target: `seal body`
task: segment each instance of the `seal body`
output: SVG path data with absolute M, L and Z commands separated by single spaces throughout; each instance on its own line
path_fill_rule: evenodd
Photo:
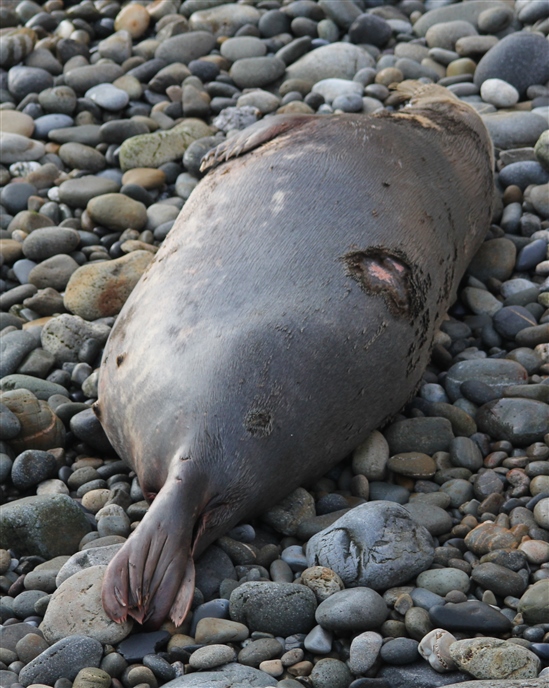
M 237 521 L 261 512 L 303 483 L 319 478 L 404 405 L 418 384 L 429 357 L 434 332 L 453 298 L 459 281 L 489 227 L 493 189 L 491 143 L 479 116 L 441 87 L 405 84 L 400 87 L 413 105 L 398 112 L 373 115 L 271 117 L 240 133 L 211 153 L 204 165 L 214 167 L 192 194 L 155 259 L 125 304 L 107 344 L 101 372 L 97 413 L 117 453 L 135 469 L 145 496 L 153 502 L 145 518 L 110 564 L 104 583 L 103 605 L 115 621 L 132 616 L 155 627 L 169 614 L 176 623 L 183 621 L 194 592 L 194 557 Z

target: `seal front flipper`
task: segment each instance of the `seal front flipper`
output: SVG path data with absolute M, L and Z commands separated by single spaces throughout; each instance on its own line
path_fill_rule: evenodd
M 268 142 L 313 120 L 318 119 L 316 115 L 281 115 L 257 122 L 231 137 L 207 153 L 202 159 L 200 171 L 204 172 L 222 163 L 251 151 Z

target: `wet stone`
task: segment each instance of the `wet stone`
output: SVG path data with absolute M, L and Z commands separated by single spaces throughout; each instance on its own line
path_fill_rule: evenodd
M 499 437 L 509 441 L 518 446 L 524 446 L 543 439 L 549 422 L 549 406 L 543 402 L 529 399 L 507 398 L 487 403 L 479 409 L 476 415 L 476 419 L 480 430 L 489 434 L 494 437 Z
M 431 620 L 435 625 L 450 631 L 456 631 L 490 633 L 504 633 L 512 627 L 509 619 L 491 606 L 479 601 L 468 601 L 455 604 L 449 603 L 443 606 L 434 606 L 429 612 Z

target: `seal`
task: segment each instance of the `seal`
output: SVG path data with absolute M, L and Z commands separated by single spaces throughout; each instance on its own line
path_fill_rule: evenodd
M 131 617 L 155 629 L 168 615 L 178 626 L 185 618 L 194 594 L 194 559 L 220 535 L 241 520 L 262 512 L 300 485 L 318 479 L 400 409 L 415 391 L 428 360 L 434 332 L 455 296 L 458 283 L 489 227 L 493 186 L 491 141 L 478 114 L 441 87 L 404 81 L 398 92 L 411 106 L 389 114 L 327 116 L 276 116 L 262 121 L 232 137 L 208 155 L 202 166 L 210 171 L 190 197 L 165 242 L 119 314 L 104 353 L 96 412 L 115 450 L 135 471 L 150 509 L 108 566 L 103 585 L 103 607 L 115 622 Z

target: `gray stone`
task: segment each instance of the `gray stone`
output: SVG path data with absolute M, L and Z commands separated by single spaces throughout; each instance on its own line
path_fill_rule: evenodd
M 367 52 L 352 44 L 337 42 L 316 49 L 308 53 L 289 66 L 286 71 L 286 79 L 302 79 L 312 84 L 324 79 L 331 78 L 352 79 L 360 69 L 374 66 L 374 60 Z
M 372 631 L 367 631 L 356 636 L 353 640 L 350 647 L 349 666 L 355 675 L 359 675 L 364 674 L 373 666 L 377 659 L 383 643 L 383 639 L 381 635 Z
M 110 332 L 110 327 L 101 323 L 90 323 L 75 315 L 63 314 L 49 320 L 44 327 L 41 334 L 42 347 L 53 354 L 59 363 L 70 362 L 78 362 L 78 351 L 85 341 L 89 339 L 95 339 L 101 344 L 105 343 Z
M 16 546 L 18 555 L 38 555 L 48 559 L 62 555 L 71 555 L 77 551 L 80 540 L 92 529 L 84 513 L 71 498 L 65 495 L 43 495 L 27 497 L 5 504 L 0 511 L 0 548 L 8 549 Z
M 525 94 L 527 89 L 532 84 L 544 84 L 549 78 L 549 44 L 544 37 L 534 32 L 519 31 L 505 37 L 486 53 L 480 61 L 475 71 L 474 80 L 479 87 L 488 79 L 497 78 L 507 82 L 516 88 L 522 98 Z
M 8 86 L 10 93 L 14 95 L 18 102 L 31 93 L 38 93 L 43 90 L 53 86 L 53 78 L 51 74 L 44 69 L 38 67 L 20 66 L 13 66 L 8 73 Z
M 46 640 L 52 644 L 64 638 L 76 635 L 85 635 L 102 643 L 115 644 L 124 639 L 131 631 L 133 624 L 132 619 L 117 624 L 109 618 L 103 608 L 101 597 L 102 583 L 106 567 L 99 565 L 83 569 L 66 579 L 53 594 L 50 600 L 40 628 Z
M 43 143 L 36 141 L 15 133 L 5 132 L 0 132 L 0 158 L 3 164 L 9 164 L 17 162 L 39 160 L 45 153 L 45 147 Z
M 37 229 L 27 236 L 23 243 L 23 252 L 25 256 L 31 260 L 37 261 L 41 261 L 61 253 L 66 254 L 70 253 L 76 249 L 80 242 L 80 237 L 77 231 L 69 228 L 59 227 L 45 228 Z
M 407 419 L 393 423 L 383 431 L 389 445 L 391 455 L 412 451 L 420 452 L 425 454 L 431 455 L 438 451 L 447 451 L 454 436 L 451 424 L 447 419 L 434 417 L 424 417 Z
M 24 491 L 36 485 L 45 480 L 56 477 L 58 468 L 55 456 L 51 453 L 38 450 L 27 450 L 16 457 L 12 466 L 11 476 L 14 486 L 18 489 Z
M 478 600 L 473 600 L 460 603 L 448 603 L 442 606 L 434 606 L 428 611 L 432 622 L 435 626 L 451 631 L 460 631 L 472 633 L 481 633 L 487 635 L 491 633 L 505 633 L 512 627 L 509 619 L 496 609 Z
M 522 111 L 509 111 L 484 114 L 481 117 L 489 133 L 495 147 L 503 150 L 525 147 L 534 146 L 540 136 L 547 127 L 546 119 L 534 112 Z
M 36 138 L 46 140 L 50 131 L 54 129 L 73 126 L 74 122 L 73 118 L 65 114 L 52 113 L 52 114 L 43 115 L 35 120 L 35 126 L 34 135 Z
M 38 95 L 38 101 L 45 112 L 57 114 L 72 115 L 76 107 L 77 99 L 75 92 L 70 87 L 62 85 L 41 91 Z
M 442 508 L 434 504 L 428 504 L 417 501 L 403 505 L 403 507 L 417 524 L 422 526 L 427 529 L 432 536 L 436 537 L 444 534 L 450 532 L 453 524 L 450 514 Z
M 455 45 L 458 40 L 465 36 L 473 36 L 477 35 L 476 29 L 470 22 L 462 20 L 452 20 L 454 21 L 442 22 L 433 25 L 426 31 L 425 38 L 429 48 L 438 48 L 446 50 L 455 50 Z
M 317 605 L 314 593 L 305 586 L 287 583 L 248 582 L 241 585 L 232 592 L 230 599 L 230 615 L 232 620 L 246 624 L 251 631 L 257 630 L 271 633 L 275 635 L 287 636 L 293 633 L 306 633 L 313 627 L 315 610 Z
M 352 458 L 352 467 L 354 474 L 363 475 L 369 480 L 376 481 L 382 481 L 386 476 L 387 468 L 386 468 L 390 453 L 387 441 L 380 431 L 375 430 L 371 433 L 364 443 L 355 449 Z
M 279 58 L 266 56 L 267 57 L 256 57 L 244 58 L 236 61 L 232 66 L 230 71 L 230 75 L 237 86 L 242 89 L 247 88 L 260 88 L 269 84 L 281 77 L 284 73 L 286 69 L 285 63 Z
M 483 465 L 483 456 L 477 444 L 467 437 L 457 437 L 452 440 L 449 451 L 452 464 L 457 467 L 463 467 L 475 472 L 479 470 Z
M 496 238 L 484 242 L 475 255 L 468 268 L 468 272 L 480 281 L 486 282 L 489 278 L 493 278 L 503 281 L 509 279 L 513 272 L 515 263 L 516 253 L 516 248 L 511 240 L 504 238 Z
M 549 580 L 545 579 L 534 583 L 522 596 L 519 603 L 518 610 L 523 616 L 525 623 L 532 625 L 549 623 Z
M 198 672 L 179 677 L 164 684 L 163 688 L 263 688 L 277 685 L 277 680 L 271 676 L 257 669 L 235 663 L 224 666 L 217 670 L 209 672 Z
M 241 36 L 230 38 L 223 42 L 220 49 L 221 55 L 232 62 L 240 59 L 256 57 L 261 57 L 265 55 L 267 51 L 265 43 L 258 38 L 253 36 Z
M 32 684 L 39 684 L 52 685 L 60 678 L 74 680 L 79 671 L 86 667 L 99 667 L 103 651 L 101 643 L 94 639 L 80 635 L 76 635 L 61 640 L 50 647 L 21 669 L 19 676 L 19 682 L 26 687 Z
M 311 538 L 307 545 L 307 558 L 309 566 L 325 566 L 336 572 L 347 586 L 364 586 L 379 589 L 401 584 L 429 567 L 432 562 L 434 554 L 432 539 L 427 529 L 415 522 L 404 508 L 393 502 L 376 501 L 355 507 L 327 528 Z
M 500 0 L 467 0 L 469 2 L 435 7 L 421 16 L 418 21 L 414 24 L 414 33 L 418 36 L 424 36 L 430 27 L 438 23 L 459 20 L 468 21 L 477 28 L 478 26 L 478 19 L 481 13 L 491 9 L 506 10 L 508 9 L 506 4 Z
M 39 289 L 52 288 L 60 292 L 64 290 L 71 276 L 78 268 L 78 264 L 71 256 L 64 254 L 58 254 L 44 260 L 33 267 L 30 272 L 28 278 L 30 283 L 35 285 Z
M 96 173 L 104 169 L 106 165 L 105 157 L 96 149 L 78 142 L 65 143 L 59 148 L 58 155 L 68 167 L 72 168 L 85 170 L 92 173 Z
M 352 679 L 351 673 L 345 663 L 340 660 L 332 658 L 322 658 L 314 666 L 310 676 L 314 688 L 348 688 L 349 684 Z
M 111 83 L 123 75 L 124 72 L 121 66 L 113 63 L 106 62 L 92 65 L 79 67 L 68 71 L 64 74 L 65 84 L 73 89 L 77 95 L 82 95 L 91 88 L 103 83 Z
M 159 45 L 155 52 L 155 57 L 163 60 L 168 64 L 176 62 L 186 64 L 203 56 L 208 54 L 215 45 L 216 41 L 214 36 L 210 32 L 197 30 L 192 32 L 180 34 L 166 40 Z
M 215 38 L 222 36 L 232 36 L 237 32 L 239 28 L 248 24 L 257 25 L 261 16 L 259 12 L 255 7 L 231 3 L 221 4 L 215 3 L 219 5 L 215 7 L 210 7 L 192 13 L 189 19 L 189 27 L 194 32 L 204 31 L 212 33 Z
M 104 547 L 95 547 L 77 552 L 60 568 L 55 581 L 56 586 L 58 587 L 73 575 L 93 566 L 106 566 L 123 545 L 107 545 Z
M 360 587 L 355 587 L 335 593 L 321 603 L 317 608 L 315 617 L 317 622 L 324 628 L 345 635 L 352 633 L 362 632 L 379 628 L 387 618 L 389 611 L 385 602 L 379 594 L 370 588 Z
M 28 332 L 21 330 L 8 332 L 0 336 L 0 378 L 16 372 L 21 362 L 37 345 L 36 338 Z
M 332 632 L 317 625 L 308 633 L 304 641 L 304 647 L 310 652 L 317 654 L 328 654 L 332 648 L 333 636 Z
M 549 202 L 548 198 L 549 192 L 549 183 L 547 184 L 539 185 L 531 189 L 529 197 L 537 213 L 544 219 L 549 219 Z
M 116 193 L 120 188 L 120 184 L 116 181 L 107 177 L 97 177 L 93 175 L 86 175 L 75 179 L 68 179 L 59 186 L 59 200 L 73 208 L 85 208 L 91 199 L 105 194 Z
M 0 440 L 8 440 L 18 435 L 21 429 L 21 425 L 16 415 L 10 411 L 8 407 L 1 403 L 0 404 Z
M 292 536 L 296 534 L 300 523 L 307 519 L 315 516 L 315 504 L 314 499 L 310 493 L 303 488 L 298 488 L 291 493 L 276 505 L 263 514 L 262 519 L 269 525 L 279 532 L 288 536 Z
M 424 571 L 417 576 L 417 585 L 443 597 L 449 592 L 453 590 L 459 590 L 467 594 L 470 584 L 469 577 L 464 571 L 454 568 L 443 568 Z
M 522 576 L 504 566 L 490 562 L 480 564 L 473 569 L 471 576 L 473 580 L 485 589 L 490 590 L 503 598 L 508 596 L 519 597 L 525 592 L 526 587 L 526 583 Z
M 455 671 L 445 674 L 437 673 L 425 660 L 421 660 L 412 664 L 408 664 L 404 666 L 392 666 L 388 665 L 382 666 L 376 677 L 386 681 L 391 688 L 429 688 L 439 688 L 443 686 L 451 686 L 455 688 L 463 682 L 468 680 L 469 676 L 463 673 Z M 476 0 L 470 0 L 472 3 Z
M 542 441 L 549 425 L 549 405 L 539 401 L 529 399 L 509 398 L 504 398 L 486 403 L 477 411 L 476 418 L 479 429 L 495 438 L 507 440 L 517 446 L 527 446 L 533 442 Z
M 349 29 L 351 25 L 361 14 L 361 12 L 357 5 L 350 0 L 319 0 L 319 5 L 324 11 L 328 18 L 334 21 L 339 26 L 344 29 Z
M 96 124 L 86 124 L 82 125 L 57 129 L 49 131 L 49 139 L 57 143 L 62 144 L 74 142 L 93 147 L 100 143 L 100 125 Z
M 189 660 L 190 666 L 197 670 L 208 670 L 235 661 L 236 657 L 236 653 L 234 649 L 226 645 L 220 644 L 213 644 L 198 649 L 193 652 Z
M 506 386 L 527 384 L 528 376 L 527 371 L 517 362 L 507 359 L 486 359 L 473 359 L 459 362 L 450 368 L 445 379 L 445 386 L 448 395 L 453 402 L 463 396 L 460 389 L 462 383 L 468 380 L 474 380 L 482 382 L 490 387 L 497 393 L 501 393 Z

